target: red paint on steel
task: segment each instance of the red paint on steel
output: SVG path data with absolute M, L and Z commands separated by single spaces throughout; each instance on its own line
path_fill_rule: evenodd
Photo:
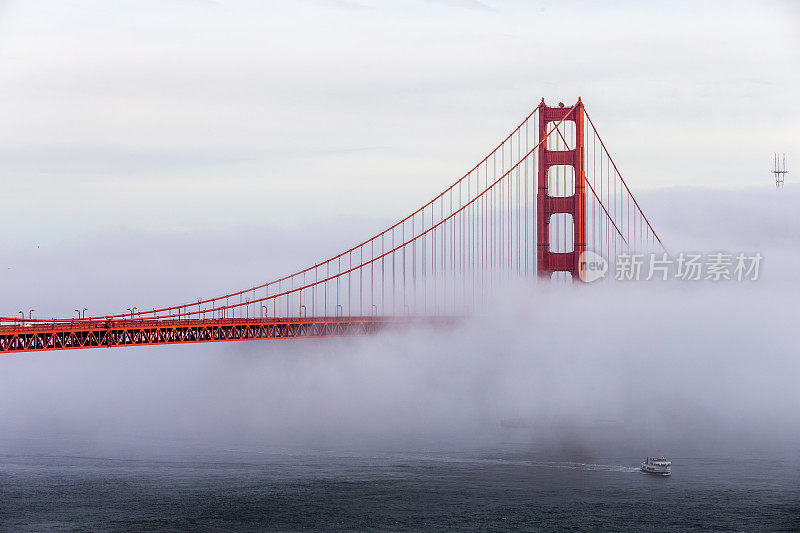
M 415 317 L 355 316 L 351 317 L 324 317 L 261 319 L 229 319 L 149 320 L 135 319 L 131 320 L 77 321 L 73 324 L 66 323 L 39 323 L 31 325 L 0 326 L 0 353 L 92 348 L 155 345 L 204 342 L 216 342 L 267 339 L 289 339 L 365 335 L 375 334 L 389 327 L 406 326 L 416 324 L 448 325 L 458 322 L 460 317 L 428 317 L 424 319 Z
M 570 272 L 574 281 L 579 280 L 578 271 L 579 257 L 586 248 L 586 205 L 584 163 L 584 108 L 580 98 L 572 108 L 546 106 L 543 98 L 540 105 L 539 122 L 539 138 L 545 140 L 548 136 L 548 124 L 555 123 L 553 127 L 556 131 L 563 122 L 573 122 L 575 126 L 575 145 L 573 150 L 549 150 L 546 142 L 541 142 L 538 147 L 537 216 L 537 274 L 545 278 L 558 271 Z M 573 219 L 573 251 L 559 253 L 550 251 L 550 224 L 552 215 L 560 213 L 570 214 Z M 548 185 L 549 169 L 555 165 L 573 166 L 575 183 L 573 195 L 564 197 L 554 197 L 549 194 Z

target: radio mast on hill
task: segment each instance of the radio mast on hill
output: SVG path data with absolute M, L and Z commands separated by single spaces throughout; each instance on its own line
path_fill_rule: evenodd
M 782 154 L 782 160 L 778 153 L 774 153 L 774 167 L 773 174 L 775 175 L 776 183 L 776 188 L 782 188 L 784 184 L 784 179 L 785 175 L 788 171 L 786 169 L 786 153 Z

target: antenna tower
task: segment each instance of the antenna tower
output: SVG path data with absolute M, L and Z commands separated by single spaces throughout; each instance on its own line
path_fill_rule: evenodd
M 784 179 L 785 175 L 788 171 L 786 169 L 786 153 L 782 154 L 782 159 L 777 152 L 774 155 L 774 167 L 773 174 L 775 175 L 776 185 L 777 188 L 782 188 L 784 184 Z

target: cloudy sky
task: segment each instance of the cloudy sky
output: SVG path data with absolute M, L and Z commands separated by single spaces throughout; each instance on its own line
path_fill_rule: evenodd
M 24 246 L 76 244 L 129 231 L 202 234 L 214 230 L 319 224 L 350 217 L 377 218 L 377 226 L 408 213 L 471 167 L 540 101 L 572 103 L 580 95 L 634 190 L 668 187 L 760 187 L 769 184 L 773 151 L 800 152 L 799 64 L 800 60 L 800 4 L 788 1 L 742 2 L 631 2 L 549 1 L 509 2 L 465 0 L 374 2 L 364 0 L 334 1 L 72 1 L 0 0 L 0 181 L 3 187 L 2 242 Z

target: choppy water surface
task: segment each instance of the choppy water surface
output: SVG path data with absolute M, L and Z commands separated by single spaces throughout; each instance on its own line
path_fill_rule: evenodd
M 637 528 L 650 530 L 787 531 L 800 529 L 800 472 L 795 462 L 771 458 L 711 459 L 674 457 L 674 476 L 665 479 L 640 473 L 636 467 L 639 458 L 595 459 L 590 462 L 542 461 L 511 454 L 354 455 L 273 453 L 269 454 L 226 454 L 225 458 L 164 461 L 30 455 L 0 456 L 0 525 L 7 531 L 86 531 L 245 530 L 472 530 L 623 530 Z

